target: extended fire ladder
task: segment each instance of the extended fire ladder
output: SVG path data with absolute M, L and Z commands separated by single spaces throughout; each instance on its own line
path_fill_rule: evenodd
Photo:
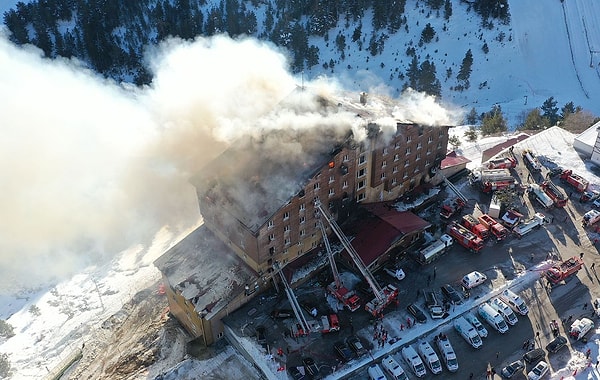
M 466 204 L 468 203 L 468 198 L 462 194 L 458 188 L 450 181 L 444 176 L 443 177 L 445 183 L 457 196 L 459 198 Z
M 284 285 L 285 291 L 293 311 L 298 323 L 297 329 L 297 333 L 292 335 L 308 335 L 311 331 L 311 327 L 306 319 L 298 302 L 296 296 L 288 282 L 278 262 L 275 262 L 273 265 L 274 270 L 278 272 L 283 285 Z
M 387 285 L 384 289 L 379 285 L 361 258 L 343 232 L 337 223 L 323 208 L 320 202 L 315 202 L 315 207 L 319 210 L 321 214 L 331 227 L 333 231 L 336 235 L 367 282 L 373 291 L 376 298 L 365 306 L 366 309 L 374 315 L 379 315 L 385 307 L 393 300 L 395 300 L 398 294 L 398 289 L 391 285 Z

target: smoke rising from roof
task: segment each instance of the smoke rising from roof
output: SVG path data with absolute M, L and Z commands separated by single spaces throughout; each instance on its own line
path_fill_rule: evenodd
M 176 230 L 186 229 L 200 220 L 193 187 L 189 183 L 189 178 L 243 136 L 266 140 L 277 158 L 301 157 L 307 149 L 289 139 L 284 146 L 270 131 L 298 130 L 305 134 L 314 130 L 355 130 L 355 139 L 362 133 L 355 114 L 340 111 L 335 107 L 324 108 L 301 92 L 296 96 L 289 96 L 298 81 L 288 72 L 285 57 L 272 46 L 249 39 L 233 40 L 223 36 L 185 41 L 174 39 L 165 42 L 148 53 L 147 61 L 154 78 L 150 86 L 139 88 L 118 84 L 100 77 L 74 60 L 42 58 L 42 53 L 34 47 L 16 47 L 0 34 L 0 102 L 2 109 L 0 116 L 0 171 L 3 190 L 0 204 L 3 214 L 0 224 L 0 286 L 4 289 L 35 285 L 73 274 L 84 266 L 104 263 L 121 250 L 138 243 L 147 244 L 161 227 L 167 225 Z M 313 94 L 336 94 L 340 88 L 327 79 L 311 83 Z M 284 99 L 289 105 L 278 111 L 272 111 Z M 409 115 L 415 117 L 420 108 L 416 104 Z M 320 143 L 316 135 L 309 142 Z

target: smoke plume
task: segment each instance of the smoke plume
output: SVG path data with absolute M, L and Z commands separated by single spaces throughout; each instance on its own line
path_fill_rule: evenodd
M 300 159 L 307 154 L 307 146 L 294 140 L 300 138 L 320 149 L 319 133 L 326 130 L 328 135 L 341 136 L 351 128 L 358 137 L 365 122 L 351 112 L 340 111 L 335 107 L 324 108 L 316 99 L 342 93 L 339 86 L 326 79 L 310 83 L 313 97 L 302 92 L 292 95 L 298 82 L 288 71 L 285 56 L 273 46 L 250 39 L 233 40 L 223 36 L 185 41 L 170 39 L 148 52 L 147 63 L 153 74 L 152 84 L 142 88 L 119 84 L 101 77 L 74 60 L 43 58 L 40 50 L 30 46 L 16 47 L 0 34 L 0 130 L 0 168 L 2 188 L 0 230 L 0 285 L 4 290 L 36 285 L 68 276 L 85 266 L 103 264 L 120 251 L 138 243 L 148 244 L 156 232 L 165 225 L 175 230 L 183 230 L 199 222 L 198 206 L 190 178 L 231 145 L 249 138 L 267 143 L 277 160 Z M 394 110 L 402 117 L 415 117 L 420 112 L 418 95 L 411 94 L 416 105 L 404 113 Z M 438 114 L 425 112 L 430 125 L 441 118 Z M 273 111 L 282 101 L 287 106 Z

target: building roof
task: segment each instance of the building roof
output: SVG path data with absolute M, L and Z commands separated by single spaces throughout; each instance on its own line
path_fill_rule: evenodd
M 530 137 L 530 135 L 525 133 L 521 133 L 515 137 L 509 139 L 488 149 L 483 151 L 481 161 L 482 163 L 487 161 L 502 151 Z
M 456 166 L 461 165 L 465 165 L 470 162 L 471 162 L 471 160 L 463 156 L 458 155 L 455 151 L 450 151 L 446 156 L 441 162 L 441 164 L 440 169 L 443 170 L 447 168 Z
M 421 231 L 431 226 L 429 223 L 410 211 L 397 211 L 391 206 L 384 203 L 372 203 L 363 206 L 372 214 L 368 217 L 365 217 L 358 226 L 358 232 L 351 243 L 367 267 L 371 264 L 379 257 L 386 252 L 405 235 Z
M 577 152 L 590 156 L 593 154 L 593 149 L 596 143 L 599 133 L 600 125 L 600 121 L 599 121 L 575 137 L 574 141 L 573 146 Z
M 195 230 L 153 262 L 154 264 L 167 278 L 171 286 L 180 291 L 182 296 L 193 303 L 197 312 L 208 319 L 226 305 L 228 301 L 244 291 L 246 284 L 252 284 L 257 278 L 257 274 L 250 268 L 233 252 L 203 225 Z

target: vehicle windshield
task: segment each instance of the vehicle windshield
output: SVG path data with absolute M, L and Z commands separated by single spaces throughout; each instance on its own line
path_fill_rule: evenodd
M 439 369 L 441 366 L 439 361 L 433 361 L 431 364 L 432 368 L 437 369 Z
M 448 362 L 448 367 L 456 367 L 457 365 L 458 364 L 456 359 L 449 359 Z
M 536 367 L 532 370 L 536 375 L 540 375 L 542 371 L 542 367 Z
M 472 338 L 472 340 L 475 345 L 482 344 L 482 340 L 481 340 L 480 336 L 477 335 Z
M 500 329 L 508 329 L 508 327 L 504 321 L 505 320 L 502 320 L 498 322 L 498 325 Z
M 418 373 L 425 371 L 425 369 L 424 364 L 420 363 L 415 366 L 417 374 Z

